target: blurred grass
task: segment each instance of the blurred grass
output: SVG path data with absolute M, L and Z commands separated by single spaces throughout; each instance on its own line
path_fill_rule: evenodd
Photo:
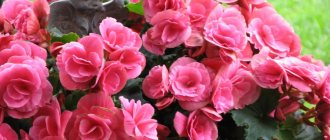
M 330 0 L 268 0 L 285 19 L 294 27 L 295 31 L 301 38 L 303 49 L 302 54 L 310 54 L 314 55 L 318 59 L 322 59 L 326 64 L 330 64 L 330 4 Z

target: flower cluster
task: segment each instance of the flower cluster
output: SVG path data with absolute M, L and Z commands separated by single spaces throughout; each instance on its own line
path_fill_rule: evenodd
M 100 34 L 93 33 L 74 40 L 54 42 L 46 29 L 50 10 L 47 0 L 5 0 L 0 11 L 0 139 L 47 140 L 51 139 L 62 140 L 83 140 L 87 139 L 116 140 L 153 140 L 182 137 L 193 140 L 218 140 L 223 133 L 221 129 L 230 116 L 229 122 L 236 121 L 230 114 L 253 106 L 264 94 L 265 89 L 277 93 L 279 98 L 268 100 L 277 102 L 276 106 L 266 113 L 267 120 L 284 122 L 298 112 L 302 112 L 298 119 L 307 124 L 316 126 L 322 131 L 324 139 L 330 140 L 330 68 L 311 56 L 302 56 L 300 39 L 293 29 L 266 0 L 142 0 L 131 0 L 130 4 L 142 3 L 145 19 L 131 12 L 129 22 L 139 19 L 141 21 L 131 24 L 121 23 L 108 16 L 99 24 Z M 21 120 L 16 122 L 11 120 Z
M 329 134 L 329 122 L 325 119 L 328 114 L 328 98 L 327 79 L 324 83 L 326 68 L 323 63 L 314 59 L 310 56 L 300 56 L 301 46 L 299 37 L 294 32 L 292 28 L 275 10 L 271 5 L 263 0 L 218 0 L 229 5 L 225 7 L 212 0 L 193 0 L 189 1 L 177 0 L 156 1 L 146 0 L 142 2 L 146 10 L 146 18 L 152 26 L 143 36 L 143 43 L 146 50 L 156 55 L 165 55 L 166 49 L 170 49 L 183 44 L 188 56 L 183 56 L 170 65 L 169 71 L 165 65 L 160 65 L 153 67 L 143 82 L 142 88 L 146 97 L 156 100 L 156 107 L 161 110 L 169 106 L 172 102 L 177 101 L 184 110 L 191 112 L 188 118 L 181 113 L 177 113 L 174 120 L 175 128 L 179 136 L 191 139 L 216 139 L 218 130 L 214 122 L 222 120 L 220 114 L 224 114 L 233 109 L 241 109 L 250 104 L 254 103 L 259 97 L 261 88 L 270 89 L 277 89 L 281 95 L 278 106 L 274 111 L 273 117 L 281 121 L 285 120 L 287 115 L 295 112 L 302 107 L 302 99 L 312 104 L 319 104 L 317 110 L 312 113 L 307 113 L 304 117 L 305 121 L 316 115 L 307 115 L 318 113 L 320 127 L 324 132 L 326 139 Z

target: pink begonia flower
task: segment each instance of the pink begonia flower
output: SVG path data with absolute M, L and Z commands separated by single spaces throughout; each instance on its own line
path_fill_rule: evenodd
M 327 140 L 330 138 L 330 104 L 324 101 L 321 101 L 317 104 L 316 109 L 316 113 L 317 111 L 316 118 L 316 122 L 318 126 L 322 131 L 324 139 Z
M 72 112 L 68 111 L 63 111 L 65 112 L 61 113 L 61 108 L 56 98 L 53 98 L 50 104 L 47 105 L 39 109 L 38 113 L 34 116 L 36 117 L 33 122 L 32 126 L 29 131 L 29 135 L 30 135 L 32 139 L 38 140 L 45 139 L 52 139 L 65 140 L 65 138 L 64 133 L 68 122 L 72 114 Z
M 319 94 L 320 98 L 322 99 L 329 104 L 330 104 L 330 67 L 328 67 L 327 70 L 326 74 L 325 74 L 323 82 L 318 94 Z
M 119 62 L 115 61 L 108 61 L 110 62 L 106 62 L 104 67 L 102 71 L 101 70 L 97 78 L 97 84 L 101 91 L 109 95 L 113 95 L 117 93 L 124 88 L 125 85 L 128 79 L 127 77 L 127 73 L 124 66 Z
M 141 0 L 128 0 L 132 3 L 136 4 Z
M 123 126 L 123 115 L 121 110 L 115 107 L 111 97 L 103 93 L 89 93 L 80 99 L 77 105 L 77 109 L 74 112 L 70 120 L 65 133 L 66 137 L 71 140 L 97 139 L 103 140 L 116 139 L 121 139 L 125 140 L 128 139 L 127 134 L 125 134 Z
M 0 138 L 6 140 L 18 140 L 18 137 L 16 133 L 8 124 L 4 123 L 1 124 L 0 122 Z
M 122 23 L 118 22 L 117 21 L 116 19 L 108 17 L 103 20 L 100 24 L 100 31 L 101 35 L 103 38 L 106 45 L 105 46 L 105 50 L 110 53 L 119 49 L 126 48 L 134 48 L 138 51 L 140 49 L 142 45 L 142 41 L 138 33 L 137 33 L 133 31 L 129 28 L 124 26 Z
M 273 55 L 281 57 L 292 56 L 298 56 L 301 51 L 301 45 L 299 37 L 295 34 L 291 26 L 277 13 L 273 7 L 267 6 L 266 7 L 258 8 L 253 9 L 251 20 L 248 26 L 248 33 L 250 34 L 250 38 L 251 42 L 255 45 L 255 48 L 260 50 L 265 47 L 270 49 L 270 51 Z
M 20 13 L 16 18 L 15 22 L 14 20 L 14 25 L 15 27 L 18 31 L 28 35 L 36 34 L 39 30 L 40 29 L 40 25 L 37 17 L 34 12 L 32 8 L 27 8 L 20 12 Z
M 144 55 L 145 54 L 143 54 L 134 48 L 123 48 L 125 49 L 120 49 L 115 51 L 110 54 L 109 59 L 112 61 L 116 61 L 120 62 L 125 69 L 127 73 L 127 78 L 129 79 L 133 79 L 139 76 L 143 70 L 146 64 L 146 59 Z
M 238 9 L 232 7 L 225 9 L 219 4 L 210 14 L 208 18 L 204 27 L 204 38 L 209 42 L 221 48 L 222 49 L 220 53 L 225 56 L 233 57 L 232 56 L 234 53 L 235 57 L 244 58 L 247 54 L 244 53 L 248 53 L 252 56 L 251 48 L 247 44 L 247 38 L 246 33 L 247 29 L 245 19 Z M 249 51 L 250 48 L 250 52 Z
M 311 63 L 310 60 L 306 61 L 303 59 L 295 57 L 287 57 L 280 59 L 276 60 L 285 70 L 287 75 L 287 79 L 286 83 L 292 86 L 302 92 L 311 92 L 312 90 L 321 86 L 323 78 L 326 72 L 326 68 L 324 66 L 316 64 Z
M 50 13 L 50 9 L 49 2 L 46 0 L 34 0 L 33 7 L 34 12 L 38 19 L 40 24 L 40 28 L 46 28 L 48 24 L 48 18 Z
M 286 115 L 296 112 L 300 107 L 300 103 L 298 101 L 287 96 L 283 97 L 279 100 L 279 101 L 278 105 L 276 107 L 274 116 L 277 120 L 281 121 L 285 121 L 286 119 Z
M 191 24 L 192 24 L 192 28 L 194 28 L 198 30 L 202 30 L 205 24 L 207 18 L 210 13 L 218 4 L 216 1 L 212 0 L 191 0 L 187 9 L 187 14 L 189 15 Z
M 188 118 L 184 115 L 178 111 L 175 115 L 174 122 L 174 127 L 176 131 L 179 135 L 181 137 L 187 137 L 192 140 L 196 140 L 200 139 L 207 140 L 214 140 L 218 138 L 218 130 L 215 122 L 206 116 L 202 111 L 198 110 L 197 110 L 189 114 Z
M 155 25 L 147 31 L 143 36 L 143 44 L 145 48 L 145 49 L 154 54 L 159 55 L 163 55 L 166 48 L 174 48 L 178 46 L 188 39 L 191 34 L 191 29 L 189 19 L 190 18 L 178 11 L 168 10 L 157 13 L 152 19 L 150 24 Z
M 264 88 L 276 89 L 277 88 L 281 86 L 284 82 L 284 80 L 287 80 L 287 74 L 283 66 L 273 59 L 272 60 L 269 56 L 269 49 L 265 48 L 263 48 L 260 52 L 259 54 L 254 55 L 252 59 L 250 64 L 251 68 L 251 70 L 258 85 Z
M 223 3 L 232 3 L 240 1 L 238 2 L 244 2 L 254 4 L 260 4 L 266 1 L 267 0 L 215 0 Z
M 188 4 L 188 0 L 143 0 L 142 3 L 143 1 L 144 15 L 145 17 L 147 22 L 151 22 L 152 18 L 158 13 L 167 10 L 171 10 L 169 9 L 176 11 L 181 10 L 186 8 Z
M 171 132 L 169 128 L 163 125 L 159 124 L 158 123 L 157 130 L 158 135 L 157 136 L 159 140 L 166 140 L 166 139 L 170 134 Z
M 91 83 L 95 77 L 99 74 L 101 66 L 103 65 L 103 49 L 104 45 L 102 39 L 95 35 L 89 35 L 91 36 L 86 36 L 82 38 L 77 42 L 73 42 L 65 44 L 56 59 L 57 61 L 56 63 L 59 69 L 59 74 L 61 83 L 66 89 L 71 90 L 82 90 L 88 88 L 95 83 Z
M 135 100 L 130 100 L 130 101 L 121 96 L 119 99 L 120 99 L 122 107 L 122 111 L 124 116 L 124 126 L 123 126 L 127 135 L 128 135 L 134 139 L 147 139 L 154 140 L 158 139 L 157 136 L 157 129 L 158 123 L 157 125 L 157 120 L 151 118 L 154 114 L 154 110 L 153 107 L 149 104 L 144 104 L 142 105 L 140 101 L 135 102 Z
M 256 84 L 250 71 L 246 70 L 241 64 L 240 62 L 234 62 L 234 63 L 223 66 L 219 71 L 213 83 L 213 93 L 212 102 L 217 112 L 221 113 L 225 113 L 232 109 L 241 109 L 248 105 L 253 103 L 259 98 L 260 94 L 260 87 Z
M 208 71 L 204 65 L 190 58 L 186 57 L 181 57 L 172 64 L 170 68 L 169 80 L 170 84 L 170 90 L 171 92 L 179 102 L 181 107 L 187 110 L 194 110 L 200 108 L 204 106 L 209 102 L 210 96 L 211 86 L 210 88 L 211 80 Z
M 46 50 L 30 42 L 19 40 L 14 40 L 16 41 L 12 41 L 2 50 L 0 50 L 0 65 L 5 64 L 10 59 L 13 57 L 22 56 L 28 56 L 35 59 L 41 59 L 45 61 L 47 57 L 47 53 Z
M 50 101 L 52 94 L 52 86 L 47 79 L 48 75 L 48 70 L 44 61 L 40 59 L 35 60 L 27 56 L 12 57 L 7 63 L 0 66 L 0 99 L 1 106 L 6 107 L 8 115 L 14 118 L 20 119 L 24 118 L 28 118 L 32 116 L 37 113 L 39 107 L 43 106 Z
M 0 31 L 2 34 L 11 33 L 13 31 L 13 27 L 11 23 L 6 19 L 1 10 L 0 11 Z
M 32 6 L 32 2 L 29 0 L 5 0 L 2 5 L 1 10 L 5 17 L 13 24 L 16 19 L 20 13 L 26 9 L 31 8 Z
M 169 78 L 168 71 L 165 65 L 161 66 L 158 65 L 158 66 L 153 67 L 149 72 L 149 73 L 145 78 L 142 84 L 142 89 L 145 96 L 152 99 L 160 99 L 168 95 L 169 82 Z

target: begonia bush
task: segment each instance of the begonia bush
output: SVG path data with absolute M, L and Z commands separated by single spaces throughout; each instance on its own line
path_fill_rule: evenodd
M 130 12 L 130 16 L 124 24 L 111 17 L 104 18 L 99 27 L 100 34 L 92 33 L 85 36 L 80 36 L 74 33 L 64 34 L 55 28 L 47 30 L 50 7 L 48 0 L 5 0 L 1 6 L 0 17 L 0 139 L 47 140 L 142 140 L 189 139 L 193 140 L 240 139 L 254 140 L 259 139 L 275 139 L 282 140 L 301 139 L 312 140 L 321 139 L 330 140 L 330 68 L 310 55 L 301 55 L 302 48 L 299 37 L 288 22 L 265 0 L 136 0 L 126 1 L 126 5 Z

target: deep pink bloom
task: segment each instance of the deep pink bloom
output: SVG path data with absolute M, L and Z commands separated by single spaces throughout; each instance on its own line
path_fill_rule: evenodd
M 247 45 L 246 26 L 245 20 L 243 16 L 240 12 L 240 11 L 235 8 L 229 8 L 225 9 L 220 5 L 218 5 L 210 14 L 208 18 L 204 27 L 204 38 L 209 42 L 225 50 L 222 51 L 222 55 L 227 56 L 233 55 L 231 53 L 235 54 L 237 55 L 235 56 L 240 58 L 247 55 L 246 53 L 245 55 L 247 49 L 249 49 Z
M 61 82 L 64 87 L 69 90 L 75 90 L 79 89 L 81 90 L 89 88 L 90 86 L 94 84 L 93 81 L 99 73 L 100 69 L 103 64 L 103 49 L 104 45 L 102 39 L 95 35 L 92 35 L 81 38 L 78 42 L 73 42 L 65 44 L 56 59 L 57 61 L 57 65 L 59 69 L 59 73 Z
M 328 67 L 327 70 L 326 75 L 325 75 L 323 83 L 321 89 L 320 87 L 319 95 L 321 99 L 322 99 L 329 104 L 330 104 L 330 67 Z
M 65 140 L 64 133 L 68 122 L 72 114 L 72 112 L 68 111 L 63 111 L 65 112 L 61 113 L 61 109 L 59 104 L 56 98 L 53 98 L 51 103 L 39 109 L 38 114 L 37 112 L 36 117 L 33 122 L 32 126 L 29 131 L 29 135 L 30 135 L 32 139 L 38 140 L 45 139 L 54 139 L 56 138 L 60 140 Z
M 2 50 L 0 50 L 0 65 L 5 64 L 9 60 L 14 57 L 24 56 L 28 56 L 35 59 L 41 59 L 45 61 L 47 57 L 47 53 L 46 50 L 30 42 L 19 40 L 14 40 L 16 41 L 12 41 Z
M 178 59 L 171 65 L 169 78 L 170 84 L 170 90 L 171 92 L 179 102 L 181 106 L 185 109 L 190 110 L 194 110 L 204 106 L 208 103 L 210 96 L 210 92 L 211 88 L 210 86 L 211 80 L 208 71 L 204 65 L 190 58 L 186 57 L 182 57 Z
M 37 17 L 34 12 L 32 8 L 27 8 L 20 12 L 21 13 L 17 16 L 15 22 L 14 20 L 14 25 L 17 30 L 22 33 L 29 35 L 35 34 L 39 31 L 40 27 L 40 25 Z
M 253 9 L 251 20 L 248 26 L 248 31 L 250 35 L 250 40 L 255 46 L 255 48 L 260 50 L 266 47 L 270 49 L 270 51 L 273 55 L 282 57 L 289 56 L 298 56 L 301 51 L 301 46 L 299 37 L 295 34 L 292 27 L 276 12 L 274 8 L 269 6 L 265 6 L 265 7 Z
M 296 100 L 292 99 L 289 98 L 291 97 L 286 96 L 282 98 L 279 101 L 278 105 L 276 107 L 274 117 L 279 120 L 281 121 L 285 121 L 286 120 L 286 116 L 289 114 L 296 112 L 300 107 L 300 103 Z
M 216 1 L 212 0 L 191 0 L 187 9 L 187 14 L 189 15 L 191 24 L 192 24 L 192 27 L 198 30 L 204 29 L 203 28 L 204 26 L 207 18 L 210 13 L 218 4 Z
M 119 49 L 111 53 L 109 57 L 111 61 L 116 61 L 120 62 L 125 69 L 127 73 L 127 78 L 129 79 L 133 79 L 139 76 L 143 70 L 146 64 L 146 59 L 144 55 L 145 54 L 143 54 L 134 48 L 127 48 L 123 49 Z
M 156 66 L 152 68 L 149 72 L 148 77 L 147 75 L 143 82 L 142 87 L 144 95 L 152 99 L 160 99 L 164 97 L 168 94 L 169 82 L 168 71 L 165 65 L 161 66 Z
M 99 74 L 97 80 L 98 88 L 99 86 L 100 90 L 109 95 L 113 95 L 117 93 L 124 88 L 125 85 L 128 79 L 127 77 L 127 73 L 124 66 L 119 62 L 115 61 L 108 61 L 110 62 L 106 62 L 104 67 L 102 71 Z
M 253 103 L 259 98 L 260 92 L 260 87 L 256 84 L 250 71 L 246 70 L 239 62 L 234 62 L 234 63 L 223 66 L 219 71 L 213 83 L 213 93 L 212 102 L 216 110 L 220 113 L 225 113 L 232 109 L 241 109 L 248 105 Z
M 143 5 L 145 16 L 147 22 L 150 22 L 153 17 L 158 13 L 162 11 L 169 10 L 169 9 L 177 11 L 183 9 L 185 9 L 187 5 L 188 0 L 143 0 Z
M 321 130 L 322 130 L 324 138 L 326 140 L 330 139 L 330 104 L 326 102 L 322 101 L 321 101 L 317 104 L 316 109 L 317 114 L 316 117 L 316 123 Z
M 4 123 L 3 123 L 1 124 L 0 125 L 0 138 L 6 140 L 18 140 L 18 137 L 16 133 L 8 124 Z
M 151 23 L 154 26 L 148 30 L 143 36 L 143 44 L 146 50 L 147 50 L 152 53 L 157 55 L 161 55 L 164 54 L 165 49 L 168 48 L 173 48 L 178 46 L 183 43 L 189 37 L 191 33 L 191 29 L 189 19 L 187 16 L 177 11 L 170 10 L 166 10 L 158 13 L 152 18 Z
M 282 59 L 278 59 L 277 61 L 285 70 L 287 74 L 287 84 L 292 86 L 302 92 L 311 92 L 312 90 L 321 86 L 324 75 L 326 71 L 325 67 L 321 65 L 312 63 L 308 60 L 307 62 L 303 59 L 295 57 L 287 57 Z
M 135 100 L 130 100 L 123 98 L 125 97 L 120 97 L 121 104 L 124 117 L 124 126 L 123 126 L 127 135 L 128 135 L 134 139 L 150 139 L 154 140 L 158 139 L 157 136 L 157 129 L 158 123 L 157 125 L 157 120 L 152 119 L 153 114 L 154 116 L 154 111 L 153 107 L 149 104 L 144 104 L 142 105 L 140 101 L 135 102 Z
M 49 4 L 47 0 L 35 0 L 33 4 L 33 8 L 34 12 L 37 17 L 39 21 L 41 29 L 42 28 L 46 28 L 48 24 L 48 19 L 50 12 L 50 8 Z
M 16 19 L 20 13 L 26 9 L 31 8 L 32 6 L 32 2 L 28 0 L 7 0 L 3 2 L 1 9 L 2 12 L 6 18 L 7 19 L 13 24 Z
M 281 86 L 284 82 L 284 80 L 287 80 L 287 74 L 283 66 L 273 59 L 272 59 L 268 56 L 269 54 L 269 49 L 265 48 L 263 49 L 262 49 L 260 53 L 253 56 L 253 57 L 250 64 L 254 77 L 259 86 L 263 87 L 264 88 L 268 88 L 275 89 Z
M 142 45 L 142 41 L 138 34 L 130 29 L 131 28 L 126 27 L 121 23 L 116 21 L 116 19 L 112 18 L 105 18 L 100 24 L 100 32 L 105 42 L 105 49 L 110 53 L 116 50 L 124 48 L 134 48 L 137 50 L 139 50 L 140 49 Z
M 218 130 L 215 122 L 206 116 L 202 111 L 198 110 L 197 110 L 189 114 L 188 118 L 179 112 L 178 111 L 175 115 L 174 122 L 174 127 L 180 137 L 187 137 L 192 140 L 202 139 L 205 140 L 214 140 L 218 138 Z
M 117 139 L 122 139 L 124 140 L 128 138 L 123 129 L 123 115 L 120 109 L 115 108 L 111 97 L 103 93 L 89 93 L 80 99 L 77 105 L 77 109 L 75 110 L 66 130 L 66 137 L 71 140 L 98 139 L 102 140 Z
M 38 112 L 38 108 L 44 106 L 48 102 L 49 102 L 52 95 L 52 86 L 47 79 L 48 75 L 48 70 L 44 61 L 39 59 L 40 60 L 31 59 L 29 56 L 13 57 L 5 64 L 0 66 L 0 89 L 1 105 L 7 108 L 7 113 L 12 117 L 19 119 L 31 117 L 33 115 Z
M 243 1 L 248 3 L 255 4 L 260 4 L 266 1 L 267 0 L 216 0 L 223 3 L 232 3 L 240 1 L 241 3 Z

